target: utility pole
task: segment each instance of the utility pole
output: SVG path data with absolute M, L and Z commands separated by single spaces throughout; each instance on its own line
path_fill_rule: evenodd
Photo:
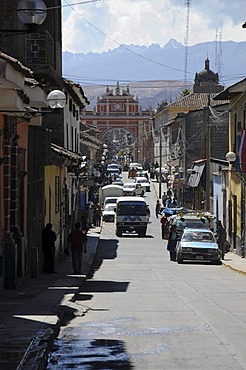
M 211 175 L 210 170 L 210 166 L 211 146 L 211 139 L 210 116 L 210 94 L 208 94 L 208 98 L 207 115 L 207 146 L 206 165 L 206 211 L 210 212 L 210 190 L 211 184 L 210 177 Z

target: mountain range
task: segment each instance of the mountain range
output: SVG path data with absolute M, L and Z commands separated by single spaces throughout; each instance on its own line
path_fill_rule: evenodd
M 219 73 L 220 83 L 226 87 L 238 81 L 246 76 L 245 60 L 246 52 L 246 42 L 222 41 L 219 42 L 213 41 L 196 44 L 187 48 L 183 45 L 172 38 L 166 45 L 162 46 L 155 44 L 149 46 L 129 45 L 121 45 L 115 49 L 100 53 L 90 53 L 86 54 L 80 53 L 74 54 L 70 52 L 63 52 L 63 76 L 68 79 L 81 84 L 84 90 L 86 95 L 91 102 L 90 107 L 95 105 L 97 97 L 103 94 L 107 86 L 116 87 L 116 81 L 120 81 L 120 86 L 124 88 L 129 85 L 131 93 L 138 97 L 143 108 L 148 107 L 156 108 L 162 101 L 175 101 L 182 91 L 187 88 L 191 89 L 195 78 L 195 74 L 204 69 L 204 63 L 207 56 L 210 61 L 210 69 Z M 184 69 L 187 61 L 187 70 Z

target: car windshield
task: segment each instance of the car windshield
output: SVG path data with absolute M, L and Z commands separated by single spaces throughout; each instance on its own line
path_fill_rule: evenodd
M 127 184 L 129 185 L 125 185 L 124 188 L 135 188 L 135 185 L 133 184 Z
M 142 202 L 133 202 L 129 203 L 123 202 L 125 203 L 119 203 L 118 206 L 117 211 L 118 215 L 146 215 L 146 204 Z
M 115 204 L 106 204 L 105 209 L 105 211 L 114 211 L 114 210 L 116 206 Z
M 194 231 L 190 232 L 189 231 L 185 232 L 182 238 L 182 241 L 187 242 L 210 242 L 208 243 L 214 242 L 214 237 L 212 233 L 210 232 L 204 232 Z
M 190 228 L 201 229 L 207 226 L 204 222 L 198 219 L 199 220 L 187 220 L 181 221 L 183 220 L 177 220 L 177 229 L 182 230 L 184 230 L 186 228 Z
M 147 182 L 145 178 L 141 179 L 138 179 L 137 182 L 140 183 L 146 183 Z
M 107 199 L 105 205 L 105 206 L 109 204 L 110 203 L 116 203 L 117 199 L 118 198 L 113 198 L 111 199 Z

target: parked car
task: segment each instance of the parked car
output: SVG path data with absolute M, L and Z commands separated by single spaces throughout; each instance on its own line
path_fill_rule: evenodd
M 112 180 L 112 184 L 122 186 L 124 185 L 123 181 L 121 177 L 115 177 L 113 181 Z
M 107 203 L 102 213 L 102 220 L 106 222 L 114 222 L 115 218 L 115 215 L 116 203 Z
M 119 164 L 115 163 L 111 163 L 107 165 L 107 172 L 111 170 L 113 171 L 114 170 L 117 172 L 121 173 L 121 166 Z
M 177 254 L 176 258 L 178 263 L 181 263 L 185 260 L 189 260 L 208 261 L 213 262 L 217 264 L 221 264 L 221 252 L 217 243 L 216 242 L 213 232 L 210 230 L 205 228 L 203 229 L 198 229 L 188 228 L 184 230 L 181 239 L 177 244 Z
M 117 168 L 110 168 L 108 169 L 107 170 L 107 176 L 116 177 L 114 176 L 119 176 L 120 174 L 120 170 Z
M 145 189 L 146 192 L 150 192 L 150 183 L 145 176 L 140 176 L 142 177 L 136 177 L 135 180 L 136 183 L 140 183 Z
M 104 209 L 107 204 L 113 204 L 111 203 L 115 204 L 118 198 L 119 197 L 105 197 L 103 205 L 103 207 Z
M 144 188 L 141 184 L 131 182 L 133 183 L 125 183 L 123 186 L 123 195 L 126 196 L 134 196 L 138 195 L 139 196 L 143 196 L 145 192 Z
M 181 239 L 181 237 L 185 228 L 205 229 L 203 228 L 209 229 L 209 221 L 204 217 L 198 214 L 187 214 L 181 215 L 177 214 L 171 218 L 170 223 L 172 225 L 176 225 L 177 229 L 178 239 Z

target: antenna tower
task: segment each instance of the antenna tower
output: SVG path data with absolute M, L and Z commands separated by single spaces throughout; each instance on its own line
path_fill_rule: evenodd
M 185 43 L 185 64 L 184 73 L 185 73 L 184 77 L 186 84 L 187 82 L 187 78 L 188 60 L 188 54 L 189 36 L 189 28 L 190 10 L 190 6 L 191 0 L 186 0 L 185 3 L 187 11 L 186 16 L 186 31 L 184 43 Z
M 223 66 L 222 57 L 222 20 L 221 23 L 221 28 L 219 33 L 219 37 L 218 54 L 218 69 L 219 81 L 223 80 L 222 79 L 222 64 Z

